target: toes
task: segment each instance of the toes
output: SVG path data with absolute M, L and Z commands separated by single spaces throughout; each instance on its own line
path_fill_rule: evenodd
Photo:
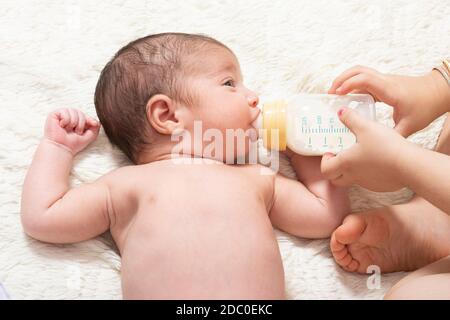
M 339 265 L 343 267 L 347 267 L 353 260 L 352 256 L 347 252 L 341 259 L 336 259 L 336 261 Z
M 336 232 L 333 232 L 332 237 L 331 235 L 330 246 L 331 250 L 334 254 L 334 252 L 338 252 L 346 248 L 345 244 L 342 243 L 336 239 Z
M 336 262 L 345 270 L 351 272 L 359 271 L 358 270 L 360 264 L 357 260 L 353 259 L 353 258 L 345 249 L 345 255 L 341 256 L 343 257 L 339 259 L 335 257 Z
M 360 264 L 359 263 L 359 262 L 353 259 L 347 267 L 346 265 L 346 270 L 352 272 L 354 272 L 358 270 Z
M 345 248 L 339 251 L 332 251 L 333 256 L 335 259 L 336 260 L 342 260 L 347 254 L 348 256 L 348 250 Z
M 344 245 L 354 243 L 360 238 L 364 231 L 367 225 L 363 215 L 359 214 L 360 215 L 350 215 L 345 218 L 343 224 L 339 227 L 338 227 L 334 233 L 336 241 Z
M 332 235 L 330 242 L 330 248 L 334 258 L 341 266 L 349 254 L 347 247 L 343 244 L 336 240 L 336 236 L 335 231 Z
M 332 234 L 330 243 L 330 247 L 334 258 L 338 265 L 339 265 L 345 270 L 350 272 L 354 272 L 358 270 L 359 266 L 359 262 L 353 258 L 348 249 L 346 245 L 340 242 L 336 238 L 336 232 Z

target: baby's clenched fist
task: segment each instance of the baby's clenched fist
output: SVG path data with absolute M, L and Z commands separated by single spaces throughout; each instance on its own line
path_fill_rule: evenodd
M 95 140 L 98 135 L 100 127 L 100 123 L 94 119 L 86 116 L 79 110 L 71 108 L 61 108 L 50 113 L 46 121 L 44 133 L 44 137 L 49 140 L 64 147 L 74 154 L 76 154 L 88 146 L 91 142 Z

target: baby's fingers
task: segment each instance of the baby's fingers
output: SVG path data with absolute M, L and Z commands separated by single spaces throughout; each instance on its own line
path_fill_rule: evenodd
M 79 134 L 83 134 L 85 127 L 86 122 L 86 118 L 84 114 L 82 112 L 78 111 L 78 123 L 76 129 L 76 133 Z
M 89 142 L 89 143 L 94 140 L 98 135 L 100 127 L 101 126 L 97 126 L 95 127 L 91 127 L 87 128 L 85 132 L 84 132 L 82 136 L 83 136 L 84 140 Z
M 88 117 L 86 118 L 86 122 L 89 126 L 93 127 L 97 127 L 98 126 L 99 128 L 99 122 L 96 120 L 90 117 Z
M 75 129 L 78 123 L 79 118 L 77 110 L 73 109 L 68 109 L 68 111 L 70 115 L 70 122 L 68 126 L 68 129 L 76 130 Z
M 56 114 L 59 120 L 59 125 L 64 128 L 64 127 L 70 123 L 70 115 L 67 109 L 60 109 L 56 111 Z

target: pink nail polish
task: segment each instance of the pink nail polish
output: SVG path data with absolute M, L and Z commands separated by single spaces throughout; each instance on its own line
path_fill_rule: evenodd
M 339 108 L 337 115 L 338 113 L 338 115 L 340 118 L 343 114 L 345 110 L 346 109 L 342 108 L 340 110 Z

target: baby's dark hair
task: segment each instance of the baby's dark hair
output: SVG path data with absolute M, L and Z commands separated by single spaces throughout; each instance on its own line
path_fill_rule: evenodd
M 119 50 L 103 69 L 100 75 L 95 92 L 95 106 L 97 114 L 105 132 L 112 144 L 118 146 L 133 163 L 137 164 L 140 151 L 144 147 L 152 142 L 152 138 L 155 134 L 147 119 L 146 110 L 147 103 L 151 97 L 157 94 L 165 94 L 176 101 L 188 104 L 192 100 L 182 84 L 184 74 L 189 68 L 189 62 L 187 57 L 202 49 L 207 45 L 215 45 L 231 50 L 220 42 L 208 36 L 199 34 L 171 33 L 161 33 L 140 38 L 131 42 Z

